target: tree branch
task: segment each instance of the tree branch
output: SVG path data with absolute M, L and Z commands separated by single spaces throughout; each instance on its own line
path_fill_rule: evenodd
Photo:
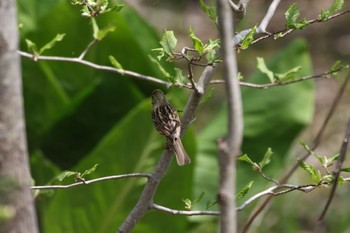
M 336 69 L 322 73 L 314 75 L 307 76 L 299 78 L 289 81 L 284 82 L 280 82 L 264 84 L 259 84 L 243 82 L 241 81 L 239 82 L 240 86 L 242 86 L 252 88 L 263 89 L 267 89 L 272 87 L 283 86 L 300 82 L 312 79 L 325 78 L 329 78 L 330 75 L 335 74 L 343 70 L 344 69 L 349 69 L 350 65 L 349 64 L 344 67 L 340 67 Z M 213 80 L 209 83 L 212 84 L 224 84 L 226 83 L 225 80 Z
M 218 211 L 192 211 L 176 210 L 172 209 L 162 206 L 156 204 L 152 204 L 151 207 L 153 209 L 170 214 L 175 215 L 191 216 L 206 215 L 212 215 L 216 216 L 220 214 L 220 212 Z
M 169 82 L 156 78 L 151 76 L 143 75 L 139 73 L 127 70 L 122 69 L 118 69 L 110 66 L 99 65 L 95 63 L 85 60 L 78 58 L 63 57 L 55 56 L 43 56 L 41 55 L 37 56 L 33 56 L 33 54 L 21 51 L 17 51 L 21 56 L 33 59 L 35 61 L 41 61 L 39 60 L 48 61 L 70 62 L 82 64 L 86 66 L 91 67 L 97 70 L 102 70 L 116 73 L 132 77 L 139 79 L 156 83 L 163 85 L 164 85 L 168 88 L 172 86 L 173 84 Z
M 86 185 L 98 182 L 112 180 L 116 179 L 120 179 L 134 177 L 141 177 L 150 178 L 151 176 L 151 174 L 143 173 L 133 173 L 129 174 L 117 175 L 103 177 L 90 180 L 83 181 L 67 185 L 52 185 L 36 186 L 32 186 L 31 189 L 34 190 L 56 189 L 65 189 L 74 187 L 82 185 Z
M 129 233 L 147 212 L 152 208 L 153 202 L 153 198 L 156 191 L 160 182 L 164 176 L 167 169 L 171 162 L 173 157 L 173 153 L 166 149 L 163 153 L 151 176 L 148 180 L 142 193 L 136 205 L 126 219 L 122 224 L 118 230 L 118 232 L 123 233 Z M 197 84 L 197 90 L 199 91 L 194 91 L 190 97 L 185 108 L 184 113 L 181 119 L 182 125 L 182 136 L 192 121 L 197 107 L 200 102 L 200 100 L 214 74 L 214 66 L 207 66 L 204 70 Z
M 256 33 L 257 34 L 266 33 L 266 29 L 271 19 L 275 13 L 276 9 L 280 2 L 280 0 L 273 0 L 273 2 L 271 3 L 267 12 L 263 19 L 257 28 Z M 247 29 L 240 32 L 235 35 L 233 41 L 234 45 L 233 45 L 234 47 L 240 43 L 240 41 L 253 29 Z

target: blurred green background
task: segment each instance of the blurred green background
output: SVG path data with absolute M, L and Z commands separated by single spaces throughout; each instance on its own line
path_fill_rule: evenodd
M 149 96 L 153 89 L 162 87 L 149 82 L 94 69 L 78 64 L 47 61 L 34 62 L 26 58 L 22 58 L 23 85 L 28 142 L 32 175 L 36 185 L 45 185 L 64 170 L 83 171 L 98 163 L 97 171 L 85 178 L 90 179 L 104 176 L 138 172 L 151 172 L 164 147 L 164 139 L 154 129 L 150 118 L 151 106 Z M 311 81 L 265 90 L 243 88 L 245 130 L 242 151 L 258 162 L 269 147 L 274 152 L 272 162 L 264 171 L 271 177 L 277 179 L 295 162 L 300 151 L 298 144 L 299 138 L 311 143 L 314 131 L 322 120 L 323 114 L 338 86 L 338 81 L 327 80 L 318 82 Z M 198 1 L 165 1 L 131 1 L 118 13 L 110 13 L 97 17 L 97 22 L 101 28 L 112 24 L 117 28 L 100 42 L 93 46 L 86 56 L 87 60 L 103 65 L 109 65 L 108 55 L 115 56 L 125 69 L 160 78 L 161 73 L 148 57 L 152 49 L 159 47 L 159 35 L 163 29 L 174 30 L 179 42 L 178 50 L 183 46 L 191 46 L 190 39 L 186 36 L 190 24 L 203 40 L 216 38 L 216 29 L 200 10 Z M 141 177 L 106 182 L 43 194 L 36 197 L 41 233 L 115 232 L 136 203 L 145 183 Z M 183 198 L 195 199 L 202 191 L 206 194 L 193 208 L 205 210 L 207 202 L 215 200 L 218 183 L 216 139 L 226 133 L 226 111 L 222 86 L 210 86 L 210 95 L 200 106 L 195 121 L 185 135 L 184 145 L 193 162 L 189 166 L 179 167 L 173 162 L 155 195 L 155 203 L 177 209 L 184 209 Z M 238 54 L 239 67 L 245 78 L 251 82 L 268 83 L 267 77 L 255 69 L 257 56 L 265 57 L 268 67 L 275 72 L 282 72 L 297 66 L 302 66 L 301 76 L 325 71 L 338 59 L 348 59 L 349 53 L 341 54 L 335 46 L 326 48 L 333 53 L 321 56 L 323 46 L 318 51 L 315 46 L 338 38 L 322 37 L 318 34 L 329 32 L 333 37 L 334 27 L 347 26 L 342 22 L 350 16 L 344 16 L 334 24 L 329 23 L 319 26 L 313 26 L 282 40 L 268 40 Z M 24 39 L 30 39 L 41 47 L 59 33 L 66 33 L 65 39 L 43 55 L 78 57 L 93 38 L 90 20 L 81 16 L 80 7 L 71 5 L 69 1 L 45 0 L 17 0 L 21 39 L 21 50 L 27 50 Z M 263 216 L 258 228 L 251 232 L 307 232 L 323 206 L 328 190 L 318 190 L 309 194 L 293 193 L 279 197 Z M 173 216 L 151 210 L 139 223 L 134 232 L 185 232 L 218 232 L 217 219 L 213 217 L 193 217 Z M 248 194 L 240 203 L 261 190 L 272 185 L 252 171 L 251 167 L 238 161 L 238 173 L 237 190 L 242 189 L 251 179 L 255 182 Z M 345 213 L 346 208 L 335 208 L 346 199 L 338 198 L 327 218 L 328 232 L 346 232 L 349 228 L 348 219 L 333 216 Z M 250 5 L 247 17 L 241 24 L 242 28 L 250 27 L 260 21 L 270 1 L 263 1 Z M 183 109 L 191 91 L 173 88 L 168 93 L 168 99 L 178 109 Z M 291 1 L 285 1 L 281 6 L 269 29 L 276 31 L 284 27 L 282 16 Z M 305 18 L 317 17 L 319 10 L 312 8 L 312 14 L 303 1 L 298 1 Z M 312 182 L 304 172 L 300 171 L 290 182 L 297 184 L 306 184 Z M 325 150 L 321 148 L 321 153 L 332 155 L 341 143 L 335 139 L 332 145 Z M 239 213 L 239 223 L 243 225 L 253 205 Z M 164 62 L 164 66 L 170 71 L 175 66 L 183 67 L 182 63 L 172 64 Z M 340 131 L 330 132 L 326 135 L 337 135 L 346 126 L 338 121 Z M 340 187 L 339 196 L 344 197 L 346 188 Z M 325 1 L 324 9 L 328 7 L 333 1 Z M 307 131 L 300 136 L 304 128 L 311 124 Z M 67 178 L 63 183 L 75 182 Z M 307 1 L 312 5 L 319 1 Z M 314 28 L 322 27 L 322 33 Z M 196 75 L 200 74 L 200 70 L 195 70 Z M 335 119 L 347 118 L 343 115 Z M 347 107 L 342 113 L 349 112 Z M 343 36 L 347 34 L 335 31 Z M 210 208 L 215 211 L 217 205 Z

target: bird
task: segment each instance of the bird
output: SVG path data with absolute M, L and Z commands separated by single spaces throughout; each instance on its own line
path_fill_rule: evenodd
M 164 94 L 161 90 L 157 89 L 152 92 L 152 120 L 156 129 L 160 134 L 165 136 L 167 140 L 168 148 L 175 153 L 177 164 L 181 166 L 191 163 L 191 160 L 186 152 L 184 148 L 180 137 L 181 129 L 181 122 L 179 116 L 177 112 L 168 102 Z

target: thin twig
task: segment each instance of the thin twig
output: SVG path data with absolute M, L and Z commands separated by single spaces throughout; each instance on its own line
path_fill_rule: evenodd
M 50 61 L 69 62 L 82 64 L 93 68 L 97 70 L 102 70 L 117 73 L 119 74 L 128 76 L 147 81 L 149 81 L 163 85 L 164 85 L 168 88 L 172 86 L 173 86 L 173 84 L 169 82 L 156 78 L 151 76 L 143 75 L 139 73 L 127 70 L 122 69 L 118 69 L 110 66 L 99 65 L 95 63 L 77 58 L 64 57 L 54 56 L 43 56 L 41 55 L 33 57 L 33 54 L 21 51 L 17 51 L 21 56 L 29 58 L 34 60 L 37 61 L 41 60 Z
M 99 41 L 96 39 L 95 39 L 91 41 L 84 50 L 78 58 L 78 59 L 82 60 L 93 45 Z
M 312 79 L 325 78 L 329 78 L 329 74 L 330 75 L 337 73 L 345 68 L 348 69 L 350 66 L 350 65 L 346 65 L 345 67 L 340 67 L 336 69 L 322 73 L 314 75 L 307 76 L 299 78 L 298 78 L 294 80 L 283 82 L 270 83 L 266 84 L 261 84 L 249 83 L 240 81 L 239 84 L 242 86 L 252 88 L 263 89 L 267 89 L 272 87 L 283 86 L 300 82 Z M 225 80 L 213 80 L 209 83 L 212 84 L 225 84 Z
M 34 190 L 56 189 L 66 189 L 82 185 L 86 185 L 98 182 L 106 181 L 111 180 L 128 178 L 135 177 L 141 177 L 150 178 L 151 176 L 151 174 L 143 173 L 132 173 L 130 174 L 116 175 L 103 177 L 90 180 L 83 181 L 67 185 L 52 185 L 36 186 L 32 186 L 31 189 Z
M 220 214 L 220 212 L 218 211 L 194 211 L 176 210 L 172 209 L 162 206 L 156 204 L 152 204 L 151 207 L 151 209 L 153 209 L 164 212 L 169 214 L 176 215 L 190 216 L 207 215 L 212 215 L 216 216 Z
M 350 136 L 350 119 L 349 117 L 348 122 L 347 129 L 342 143 L 341 145 L 339 157 L 337 161 L 335 169 L 333 172 L 334 179 L 334 183 L 332 187 L 332 189 L 326 204 L 318 220 L 318 221 L 322 221 L 323 220 L 325 215 L 328 210 L 331 203 L 334 197 L 335 193 L 337 187 L 340 174 L 342 165 L 343 165 L 345 159 L 346 153 L 348 147 Z
M 251 43 L 251 45 L 261 41 L 268 38 L 273 37 L 276 39 L 278 38 L 282 38 L 289 34 L 293 32 L 298 29 L 291 29 L 285 28 L 285 29 L 272 33 L 267 34 L 256 39 Z M 350 13 L 350 9 L 345 11 L 334 14 L 330 16 L 325 20 L 323 21 L 318 18 L 310 20 L 307 21 L 307 24 L 310 25 L 316 23 L 322 23 L 328 21 L 329 21 L 345 14 L 346 14 Z M 244 37 L 243 35 L 242 39 Z

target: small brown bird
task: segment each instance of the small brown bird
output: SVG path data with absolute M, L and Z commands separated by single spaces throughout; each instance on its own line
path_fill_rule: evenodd
M 190 163 L 191 161 L 186 152 L 183 146 L 180 138 L 181 126 L 181 122 L 178 115 L 177 111 L 173 109 L 167 101 L 162 91 L 157 89 L 152 92 L 152 119 L 156 129 L 160 134 L 164 135 L 167 139 L 169 149 L 174 150 L 175 154 L 178 165 L 182 166 Z

